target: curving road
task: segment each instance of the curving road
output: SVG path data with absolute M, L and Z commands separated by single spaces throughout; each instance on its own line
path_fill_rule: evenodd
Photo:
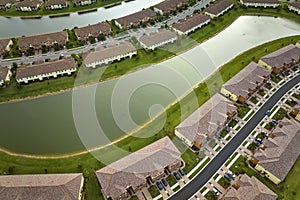
M 178 200 L 189 199 L 199 191 L 211 178 L 235 151 L 243 142 L 261 121 L 265 116 L 265 112 L 273 107 L 284 95 L 286 93 L 297 84 L 300 82 L 300 75 L 298 75 L 292 79 L 275 92 L 252 117 L 240 130 L 231 140 L 209 163 L 199 174 L 181 189 L 176 193 L 168 198 L 170 200 Z

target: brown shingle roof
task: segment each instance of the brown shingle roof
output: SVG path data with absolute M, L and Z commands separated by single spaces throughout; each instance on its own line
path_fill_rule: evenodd
M 257 163 L 263 167 L 274 175 L 281 180 L 284 180 L 290 170 L 294 164 L 300 153 L 300 147 L 299 143 L 300 137 L 300 124 L 294 120 L 289 120 L 285 118 L 278 123 L 284 125 L 280 128 L 278 125 L 273 131 L 274 138 L 269 138 L 264 144 L 267 148 L 264 150 L 260 150 L 255 153 L 253 157 L 260 161 Z
M 46 8 L 48 6 L 55 5 L 59 5 L 63 4 L 66 5 L 68 1 L 66 0 L 47 0 L 45 3 Z
M 219 0 L 217 1 L 211 5 L 206 9 L 204 10 L 207 12 L 212 14 L 217 15 L 230 6 L 234 4 L 229 0 Z
M 136 24 L 141 22 L 142 21 L 146 19 L 147 21 L 150 18 L 154 18 L 156 17 L 156 13 L 153 11 L 149 9 L 146 9 L 141 11 L 122 17 L 115 20 L 123 27 L 128 27 L 132 25 L 132 24 Z
M 17 0 L 0 0 L 0 5 L 3 6 L 7 5 L 8 4 L 13 4 L 17 2 Z
M 0 199 L 7 200 L 55 200 L 78 200 L 81 187 L 81 183 L 83 178 L 82 174 L 58 174 L 36 175 L 10 175 L 0 176 Z
M 10 40 L 11 39 L 0 39 L 0 54 L 2 49 L 3 50 L 4 50 L 8 44 Z
M 299 2 L 295 2 L 287 3 L 290 5 L 297 8 L 300 8 L 300 2 L 298 1 Z
M 262 57 L 261 60 L 273 67 L 282 68 L 284 64 L 286 64 L 290 63 L 293 59 L 297 61 L 299 61 L 300 55 L 300 48 L 292 44 L 289 45 L 278 50 L 267 55 Z
M 96 24 L 90 25 L 83 27 L 75 29 L 74 30 L 77 36 L 81 38 L 89 37 L 90 33 L 92 35 L 97 35 L 101 33 L 105 34 L 105 35 L 109 34 L 111 29 L 110 30 L 110 25 L 106 22 L 101 22 Z
M 43 3 L 42 2 L 37 0 L 25 0 L 23 1 L 22 1 L 16 4 L 16 7 L 37 7 L 38 3 L 39 5 Z
M 107 46 L 106 48 L 104 47 L 100 47 L 95 50 L 95 51 L 90 53 L 85 56 L 84 57 L 84 64 L 89 64 L 93 63 L 97 61 L 100 61 L 111 58 L 121 55 L 126 54 L 137 50 L 136 49 L 130 42 L 122 42 L 122 43 L 115 45 Z
M 228 191 L 224 196 L 224 200 L 234 200 L 232 199 L 241 200 L 239 199 L 246 200 L 276 200 L 277 198 L 277 194 L 276 194 L 261 182 L 256 178 L 253 175 L 251 178 L 246 174 L 244 174 L 239 176 L 237 181 L 234 183 L 240 186 L 239 187 L 238 189 L 231 187 Z
M 120 195 L 126 192 L 126 187 L 131 186 L 134 188 L 146 183 L 146 177 L 150 176 L 162 171 L 163 172 L 165 167 L 179 161 L 181 162 L 180 158 L 181 154 L 176 147 L 168 137 L 165 137 L 131 154 L 103 168 L 96 172 L 97 177 L 101 185 L 104 196 L 111 196 L 113 200 Z
M 0 81 L 3 80 L 4 81 L 5 80 L 8 73 L 9 69 L 8 67 L 4 67 L 0 66 Z
M 187 3 L 187 0 L 167 0 L 165 1 L 164 1 L 154 6 L 156 8 L 163 11 L 164 12 L 169 12 L 177 9 L 177 7 Z
M 249 64 L 242 70 L 232 78 L 223 85 L 223 88 L 238 96 L 243 96 L 241 97 L 247 98 L 248 97 L 249 89 L 253 90 L 254 92 L 255 88 L 256 90 L 257 84 L 261 84 L 265 78 L 265 77 L 269 76 L 270 72 L 266 69 L 260 66 L 254 62 L 252 62 Z
M 66 70 L 68 69 L 72 69 L 76 68 L 75 62 L 73 58 L 69 57 L 64 59 L 50 62 L 47 62 L 40 64 L 25 66 L 21 67 L 17 69 L 16 79 L 20 79 L 24 78 L 29 77 L 56 72 Z
M 261 3 L 274 4 L 278 4 L 281 2 L 278 0 L 241 0 L 245 3 Z
M 213 96 L 206 102 L 188 117 L 175 128 L 180 133 L 190 141 L 195 141 L 199 144 L 202 144 L 207 136 L 215 134 L 224 124 L 227 120 L 227 113 L 231 113 L 236 112 L 236 108 L 233 103 L 220 94 L 217 93 Z
M 158 32 L 154 33 L 152 33 L 149 35 L 144 35 L 139 38 L 139 41 L 149 47 L 163 42 L 167 40 L 169 40 L 176 37 L 177 39 L 177 36 L 175 32 L 170 31 L 170 30 L 163 29 Z
M 185 20 L 182 20 L 177 23 L 173 24 L 172 27 L 182 32 L 185 32 L 193 28 L 206 21 L 210 19 L 210 17 L 206 15 L 198 14 L 194 14 L 194 15 L 190 17 Z
M 26 49 L 30 47 L 30 45 L 35 46 L 40 46 L 44 44 L 45 43 L 50 44 L 56 41 L 58 43 L 64 43 L 67 41 L 68 37 L 67 32 L 65 31 L 59 31 L 61 32 L 56 32 L 45 34 L 35 35 L 31 36 L 23 37 L 18 38 L 18 40 L 17 45 L 18 45 L 20 49 Z

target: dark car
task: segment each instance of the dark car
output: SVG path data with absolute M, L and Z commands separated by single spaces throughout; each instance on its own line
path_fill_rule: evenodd
M 228 174 L 224 174 L 224 178 L 230 182 L 232 180 L 230 176 Z
M 165 187 L 168 186 L 168 182 L 164 179 L 162 179 L 162 182 Z
M 163 188 L 160 182 L 156 182 L 156 185 L 159 190 L 162 190 Z
M 183 170 L 181 169 L 178 170 L 181 176 L 184 176 L 185 174 Z
M 175 172 L 173 174 L 176 179 L 176 180 L 180 180 L 180 179 L 179 175 Z

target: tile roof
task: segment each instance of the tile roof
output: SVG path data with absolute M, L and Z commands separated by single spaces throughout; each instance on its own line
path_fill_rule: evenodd
M 66 0 L 47 0 L 45 3 L 46 8 L 48 6 L 55 5 L 59 5 L 64 4 L 64 5 L 68 3 L 68 1 Z
M 81 188 L 81 183 L 83 178 L 82 174 L 76 173 L 78 174 L 54 174 L 32 175 L 0 175 L 0 199 L 7 200 L 55 200 L 78 200 Z
M 281 2 L 278 0 L 241 0 L 245 3 L 255 3 L 262 4 L 260 3 L 274 4 L 278 4 Z
M 219 0 L 217 1 L 212 4 L 207 8 L 206 7 L 205 12 L 211 13 L 212 14 L 217 15 L 230 6 L 234 4 L 229 0 Z
M 18 38 L 18 40 L 17 44 L 19 47 L 21 49 L 30 47 L 30 45 L 35 46 L 40 46 L 44 44 L 45 43 L 52 43 L 56 41 L 56 42 L 61 43 L 65 43 L 67 40 L 68 36 L 66 31 L 59 31 L 61 32 L 56 32 L 45 34 L 36 35 L 23 37 Z
M 93 63 L 97 61 L 101 61 L 107 59 L 121 55 L 135 51 L 136 51 L 136 48 L 129 42 L 122 42 L 122 43 L 114 45 L 109 45 L 111 46 L 97 48 L 94 52 L 90 52 L 90 53 L 84 56 L 83 60 L 84 64 L 89 64 Z
M 105 35 L 110 33 L 111 29 L 109 24 L 106 22 L 102 22 L 95 24 L 86 26 L 84 27 L 74 29 L 75 32 L 78 37 L 82 38 L 89 37 L 90 33 L 92 35 L 97 35 L 101 33 L 105 34 Z
M 139 41 L 148 47 L 150 47 L 154 45 L 158 44 L 171 39 L 173 38 L 177 38 L 177 37 L 176 33 L 169 30 L 163 29 L 155 33 L 151 33 L 150 35 L 144 35 L 139 38 Z
M 261 149 L 254 154 L 254 157 L 259 160 L 258 164 L 263 167 L 274 175 L 281 180 L 284 180 L 290 170 L 294 164 L 300 153 L 300 147 L 299 143 L 300 137 L 300 124 L 294 120 L 289 120 L 285 118 L 278 123 L 283 125 L 280 129 L 279 124 L 273 131 L 274 138 L 269 138 L 264 144 L 266 147 L 265 151 Z
M 228 115 L 226 114 L 235 112 L 236 108 L 232 102 L 220 94 L 218 93 L 213 96 L 206 102 L 188 117 L 177 126 L 176 130 L 184 136 L 190 141 L 195 141 L 199 144 L 202 144 L 207 136 L 215 134 L 223 125 L 227 121 Z
M 101 185 L 104 196 L 111 196 L 113 200 L 122 194 L 126 193 L 126 189 L 128 186 L 137 187 L 142 184 L 146 183 L 146 177 L 156 174 L 158 172 L 164 171 L 164 167 L 165 167 L 181 160 L 181 153 L 167 136 L 121 159 L 101 169 L 96 172 L 97 177 Z
M 77 67 L 76 66 L 74 59 L 71 57 L 69 57 L 64 59 L 55 61 L 47 62 L 40 64 L 25 66 L 17 68 L 16 79 L 20 79 L 24 78 L 29 77 L 56 72 L 69 69 L 73 69 Z
M 235 200 L 233 199 L 240 200 L 240 199 L 247 200 L 276 200 L 277 198 L 277 194 L 276 194 L 261 182 L 256 178 L 253 176 L 250 178 L 247 174 L 243 174 L 238 177 L 238 179 L 235 184 L 239 185 L 238 189 L 231 187 L 228 191 L 224 196 L 224 200 Z
M 267 55 L 262 57 L 261 60 L 273 67 L 281 68 L 285 64 L 286 64 L 290 63 L 293 59 L 295 60 L 299 60 L 300 56 L 300 48 L 292 44 L 289 45 L 278 50 Z
M 16 4 L 16 7 L 36 7 L 37 5 L 41 5 L 42 3 L 41 1 L 37 0 L 26 0 L 22 1 Z
M 189 1 L 187 0 L 167 0 L 165 1 L 164 1 L 154 6 L 156 8 L 163 11 L 164 12 L 169 12 L 173 10 L 176 10 L 178 6 L 181 6 L 181 4 L 185 4 Z
M 5 49 L 8 44 L 10 40 L 11 39 L 0 39 L 0 51 L 4 49 Z
M 293 2 L 287 4 L 297 8 L 300 8 L 300 2 L 299 1 L 297 2 Z
M 182 32 L 185 32 L 193 28 L 206 21 L 210 19 L 210 17 L 206 15 L 200 14 L 194 14 L 194 15 L 190 17 L 185 20 L 182 20 L 177 23 L 173 24 L 172 27 Z
M 4 6 L 8 4 L 13 4 L 17 2 L 17 0 L 0 0 L 0 5 L 3 5 Z
M 122 17 L 114 20 L 116 21 L 123 27 L 128 27 L 132 25 L 130 24 L 135 24 L 139 23 L 145 19 L 151 18 L 155 18 L 156 17 L 156 13 L 150 9 L 146 9 L 141 11 Z
M 5 80 L 8 73 L 9 69 L 8 67 L 4 67 L 0 66 L 0 81 L 3 80 Z
M 237 74 L 224 84 L 223 87 L 224 88 L 234 94 L 238 96 L 242 96 L 242 97 L 246 98 L 248 97 L 249 89 L 254 90 L 255 90 L 258 83 L 262 84 L 263 80 L 271 73 L 268 70 L 260 66 L 254 62 L 252 62 L 249 64 Z

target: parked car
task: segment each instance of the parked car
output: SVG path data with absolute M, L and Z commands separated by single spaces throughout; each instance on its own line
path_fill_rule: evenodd
M 181 176 L 184 176 L 185 174 L 183 170 L 181 169 L 178 170 Z
M 229 170 L 228 172 L 229 176 L 233 178 L 234 180 L 236 177 L 236 176 L 233 172 Z
M 269 115 L 270 114 L 270 110 L 267 110 L 265 113 L 265 115 Z
M 278 121 L 273 119 L 272 121 L 274 124 L 278 124 Z
M 263 143 L 263 142 L 261 138 L 255 138 L 255 141 L 261 144 Z
M 176 179 L 176 180 L 180 180 L 180 179 L 179 175 L 175 172 L 173 174 Z
M 156 182 L 156 185 L 159 190 L 162 190 L 163 188 L 163 187 L 160 182 Z
M 230 182 L 232 180 L 230 176 L 228 174 L 224 174 L 224 178 Z
M 168 186 L 168 183 L 163 177 L 162 182 L 165 187 Z
M 219 192 L 214 186 L 212 190 L 215 195 L 218 196 L 221 194 Z

